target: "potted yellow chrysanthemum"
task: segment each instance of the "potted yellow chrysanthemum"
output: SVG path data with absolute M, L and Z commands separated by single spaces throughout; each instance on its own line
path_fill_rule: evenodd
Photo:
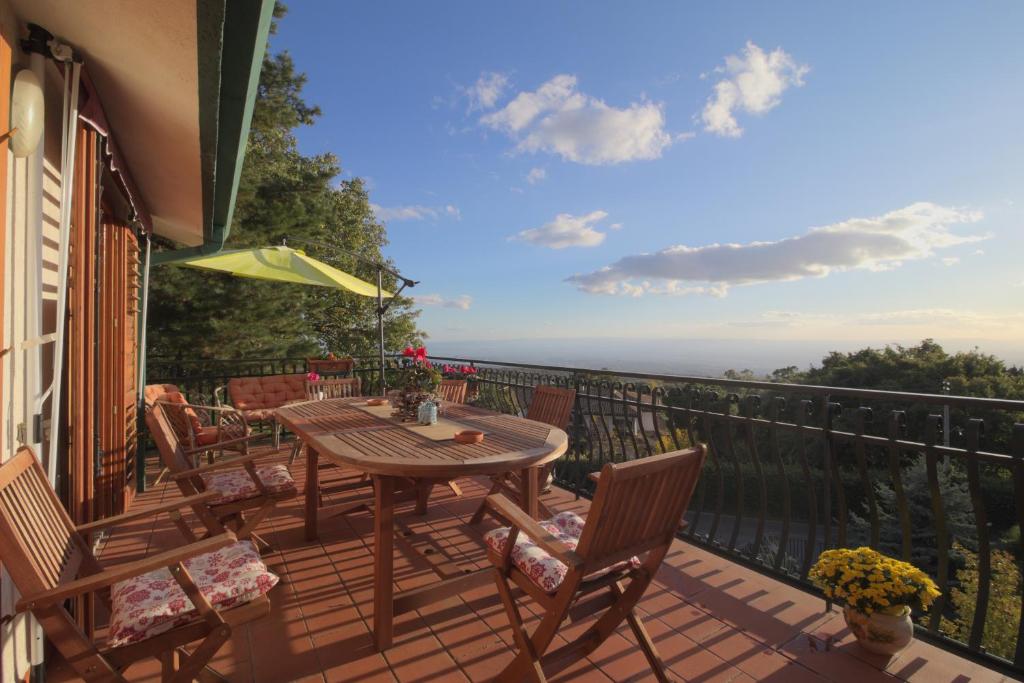
M 854 549 L 838 549 L 823 551 L 809 573 L 810 580 L 823 591 L 825 597 L 843 606 L 846 623 L 863 648 L 874 653 L 893 655 L 905 648 L 913 639 L 913 624 L 910 617 L 912 609 L 927 610 L 940 593 L 934 581 L 924 572 L 910 564 L 886 556 L 868 547 Z

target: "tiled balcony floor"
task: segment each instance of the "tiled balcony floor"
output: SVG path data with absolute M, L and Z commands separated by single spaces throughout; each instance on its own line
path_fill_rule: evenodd
M 365 513 L 322 521 L 319 543 L 307 544 L 303 537 L 301 496 L 276 513 L 260 532 L 275 548 L 264 559 L 283 581 L 270 593 L 274 609 L 269 617 L 237 630 L 212 665 L 233 681 L 487 681 L 513 657 L 512 637 L 494 587 L 490 585 L 396 619 L 395 646 L 381 654 L 374 649 L 369 632 L 372 613 L 372 518 Z M 1004 680 L 1000 674 L 919 641 L 893 660 L 861 652 L 837 611 L 825 612 L 822 600 L 682 542 L 677 542 L 641 605 L 644 618 L 664 660 L 678 679 L 688 681 L 855 681 L 859 683 L 904 680 L 932 683 Z M 481 530 L 465 525 L 486 490 L 483 481 L 462 480 L 464 498 L 456 498 L 448 489 L 436 490 L 426 517 L 411 516 L 411 505 L 398 510 L 413 531 L 429 530 L 461 564 L 486 566 Z M 590 657 L 552 680 L 561 681 L 654 681 L 626 625 Z M 181 543 L 166 517 L 155 522 L 122 527 L 107 542 L 101 559 L 111 564 Z M 402 544 L 396 544 L 395 570 L 399 589 L 430 583 L 436 577 L 423 558 L 402 553 Z M 588 503 L 557 489 L 543 498 L 554 509 L 574 509 L 585 516 Z M 179 493 L 173 486 L 160 485 L 138 497 L 135 506 L 147 506 Z M 156 661 L 139 663 L 127 672 L 128 680 L 159 681 Z M 68 680 L 69 674 L 58 662 L 49 664 L 49 681 Z M 570 639 L 589 624 L 585 621 L 564 625 L 561 635 Z M 301 458 L 292 469 L 301 486 L 304 475 Z

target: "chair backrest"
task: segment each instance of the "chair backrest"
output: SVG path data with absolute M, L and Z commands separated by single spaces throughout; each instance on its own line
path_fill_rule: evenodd
M 675 536 L 699 478 L 706 455 L 706 446 L 699 445 L 695 447 L 617 464 L 607 463 L 601 472 L 597 488 L 577 550 L 585 562 L 584 572 L 588 573 L 611 566 L 630 557 L 660 546 L 668 547 Z
M 77 577 L 80 572 L 93 573 L 99 569 L 98 563 L 51 487 L 42 468 L 31 449 L 23 446 L 13 457 L 0 467 L 0 545 L 3 549 L 3 564 L 21 593 L 27 595 L 50 589 Z
M 189 469 L 193 466 L 184 453 L 184 445 L 175 428 L 169 413 L 174 407 L 162 401 L 158 401 L 146 411 L 145 421 L 151 437 L 156 445 L 163 465 L 172 472 L 179 472 Z
M 232 378 L 228 380 L 228 394 L 234 407 L 242 411 L 280 408 L 287 402 L 305 399 L 305 388 L 306 374 L 294 374 Z
M 313 381 L 305 380 L 305 399 L 310 400 L 344 398 L 352 397 L 361 395 L 361 380 L 357 378 L 323 379 Z
M 568 425 L 576 394 L 575 389 L 562 388 L 546 385 L 535 386 L 526 417 L 532 420 L 543 422 L 560 429 L 565 429 Z
M 151 384 L 144 387 L 144 400 L 147 407 L 152 405 L 156 401 L 162 398 L 168 393 L 176 392 L 181 393 L 177 385 L 170 384 Z
M 465 403 L 468 384 L 467 380 L 453 379 L 442 379 L 438 389 L 438 393 L 443 400 L 455 403 Z

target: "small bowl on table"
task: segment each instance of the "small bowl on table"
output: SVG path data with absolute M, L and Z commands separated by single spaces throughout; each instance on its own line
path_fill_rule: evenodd
M 453 440 L 461 444 L 474 444 L 482 442 L 484 438 L 484 434 L 482 431 L 472 430 L 465 430 L 454 433 Z
M 387 399 L 381 398 L 371 398 L 367 400 L 366 405 L 371 406 L 380 406 L 384 405 L 388 403 Z

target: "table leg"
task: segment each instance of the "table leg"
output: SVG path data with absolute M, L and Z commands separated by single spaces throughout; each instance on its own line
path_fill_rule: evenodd
M 422 480 L 417 483 L 417 494 L 415 510 L 415 514 L 420 515 L 426 515 L 430 496 L 435 483 L 430 480 Z
M 538 498 L 539 492 L 538 479 L 539 467 L 531 467 L 521 471 L 520 476 L 520 487 L 521 507 L 531 518 L 537 519 L 539 515 L 539 502 Z
M 317 450 L 310 445 L 306 449 L 306 474 L 305 497 L 305 539 L 312 542 L 318 538 L 319 477 L 319 470 L 318 466 L 319 456 Z
M 394 479 L 386 476 L 375 476 L 374 545 L 374 619 L 373 623 L 375 644 L 378 650 L 382 651 L 392 646 L 393 632 L 393 540 L 394 527 L 393 520 L 394 498 Z

